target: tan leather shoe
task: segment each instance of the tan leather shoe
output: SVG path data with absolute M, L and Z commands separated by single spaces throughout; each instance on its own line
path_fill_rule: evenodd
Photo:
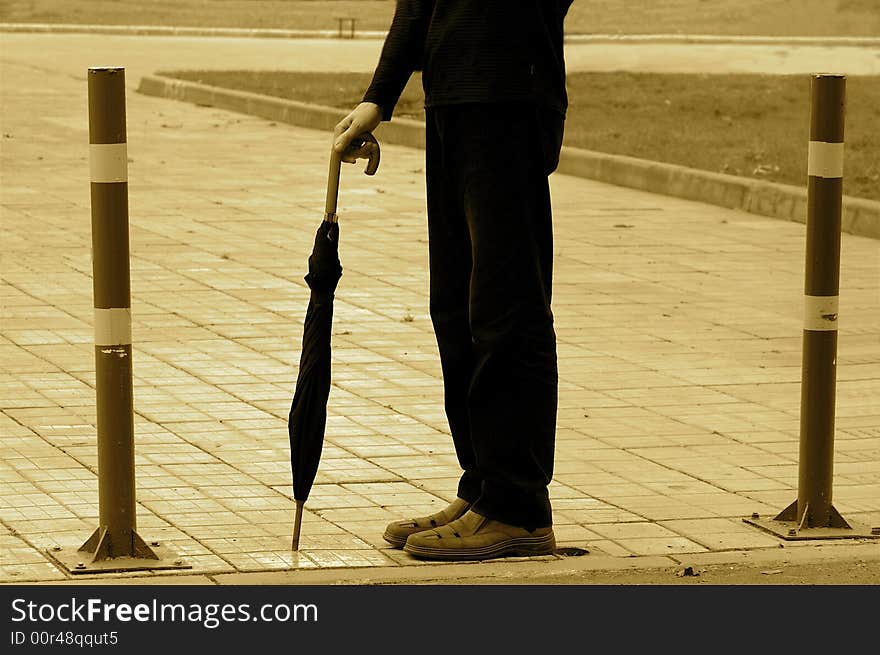
M 552 527 L 539 528 L 531 531 L 492 520 L 473 511 L 467 511 L 462 517 L 438 528 L 412 534 L 407 540 L 404 551 L 416 557 L 439 560 L 481 560 L 504 556 L 529 556 L 551 554 L 555 551 L 555 538 Z
M 394 547 L 401 548 L 405 545 L 408 537 L 415 533 L 445 525 L 450 522 L 461 517 L 470 508 L 470 503 L 457 497 L 449 506 L 434 514 L 424 517 L 392 522 L 386 528 L 383 538 Z

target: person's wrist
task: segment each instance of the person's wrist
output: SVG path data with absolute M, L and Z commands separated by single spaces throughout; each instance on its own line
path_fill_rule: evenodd
M 385 112 L 383 108 L 378 104 L 374 102 L 370 101 L 364 101 L 360 104 L 368 111 L 372 112 L 374 119 L 380 122 L 384 117 Z

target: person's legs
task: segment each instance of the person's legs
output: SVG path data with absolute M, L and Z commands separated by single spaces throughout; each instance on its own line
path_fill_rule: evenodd
M 552 283 L 552 224 L 548 175 L 555 169 L 561 145 L 563 118 L 528 107 L 465 105 L 427 110 L 427 168 L 431 309 L 444 378 L 445 407 L 462 474 L 458 488 L 459 500 L 448 508 L 463 514 L 457 519 L 447 510 L 436 529 L 419 530 L 430 517 L 395 527 L 401 533 L 408 532 L 404 548 L 415 556 L 439 559 L 480 559 L 511 553 L 536 554 L 551 552 L 555 544 L 547 487 L 552 477 L 555 437 L 557 382 L 555 335 L 550 307 Z M 464 512 L 474 502 L 473 511 Z
M 526 106 L 464 105 L 436 109 L 435 121 L 443 147 L 443 180 L 454 183 L 455 197 L 461 200 L 467 236 L 457 222 L 448 233 L 437 229 L 436 212 L 429 238 L 439 242 L 432 245 L 432 259 L 442 245 L 446 256 L 432 265 L 432 315 L 435 311 L 435 294 L 454 299 L 454 312 L 438 334 L 455 326 L 459 357 L 444 356 L 444 376 L 453 371 L 455 377 L 444 384 L 460 395 L 467 379 L 466 406 L 468 433 L 475 465 L 473 478 L 483 483 L 473 510 L 490 519 L 530 529 L 553 524 L 547 487 L 553 472 L 557 392 L 556 346 L 551 309 L 552 229 L 548 175 L 556 165 L 563 118 L 544 117 L 537 109 Z M 463 270 L 469 256 L 467 320 L 470 349 L 464 348 Z M 454 399 L 454 414 L 460 421 L 461 395 Z M 463 437 L 455 441 L 461 459 Z M 453 251 L 444 245 L 447 240 L 457 245 Z

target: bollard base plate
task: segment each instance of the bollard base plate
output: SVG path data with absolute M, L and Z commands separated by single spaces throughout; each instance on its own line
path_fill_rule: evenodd
M 164 547 L 153 542 L 150 546 L 150 551 L 155 555 L 155 559 L 151 557 L 110 557 L 95 560 L 93 553 L 79 549 L 57 547 L 46 549 L 46 554 L 53 562 L 72 575 L 81 575 L 91 573 L 123 573 L 131 571 L 188 570 L 193 566 Z
M 762 518 L 753 516 L 741 519 L 747 523 L 787 541 L 817 540 L 828 539 L 880 539 L 880 532 L 874 534 L 871 527 L 847 521 L 849 527 L 805 527 L 799 528 L 798 522 L 793 520 L 781 520 L 774 518 Z

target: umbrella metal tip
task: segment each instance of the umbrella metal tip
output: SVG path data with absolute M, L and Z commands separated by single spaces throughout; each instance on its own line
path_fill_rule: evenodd
M 291 550 L 297 551 L 299 545 L 301 526 L 303 509 L 305 501 L 296 499 L 296 510 L 291 545 Z

